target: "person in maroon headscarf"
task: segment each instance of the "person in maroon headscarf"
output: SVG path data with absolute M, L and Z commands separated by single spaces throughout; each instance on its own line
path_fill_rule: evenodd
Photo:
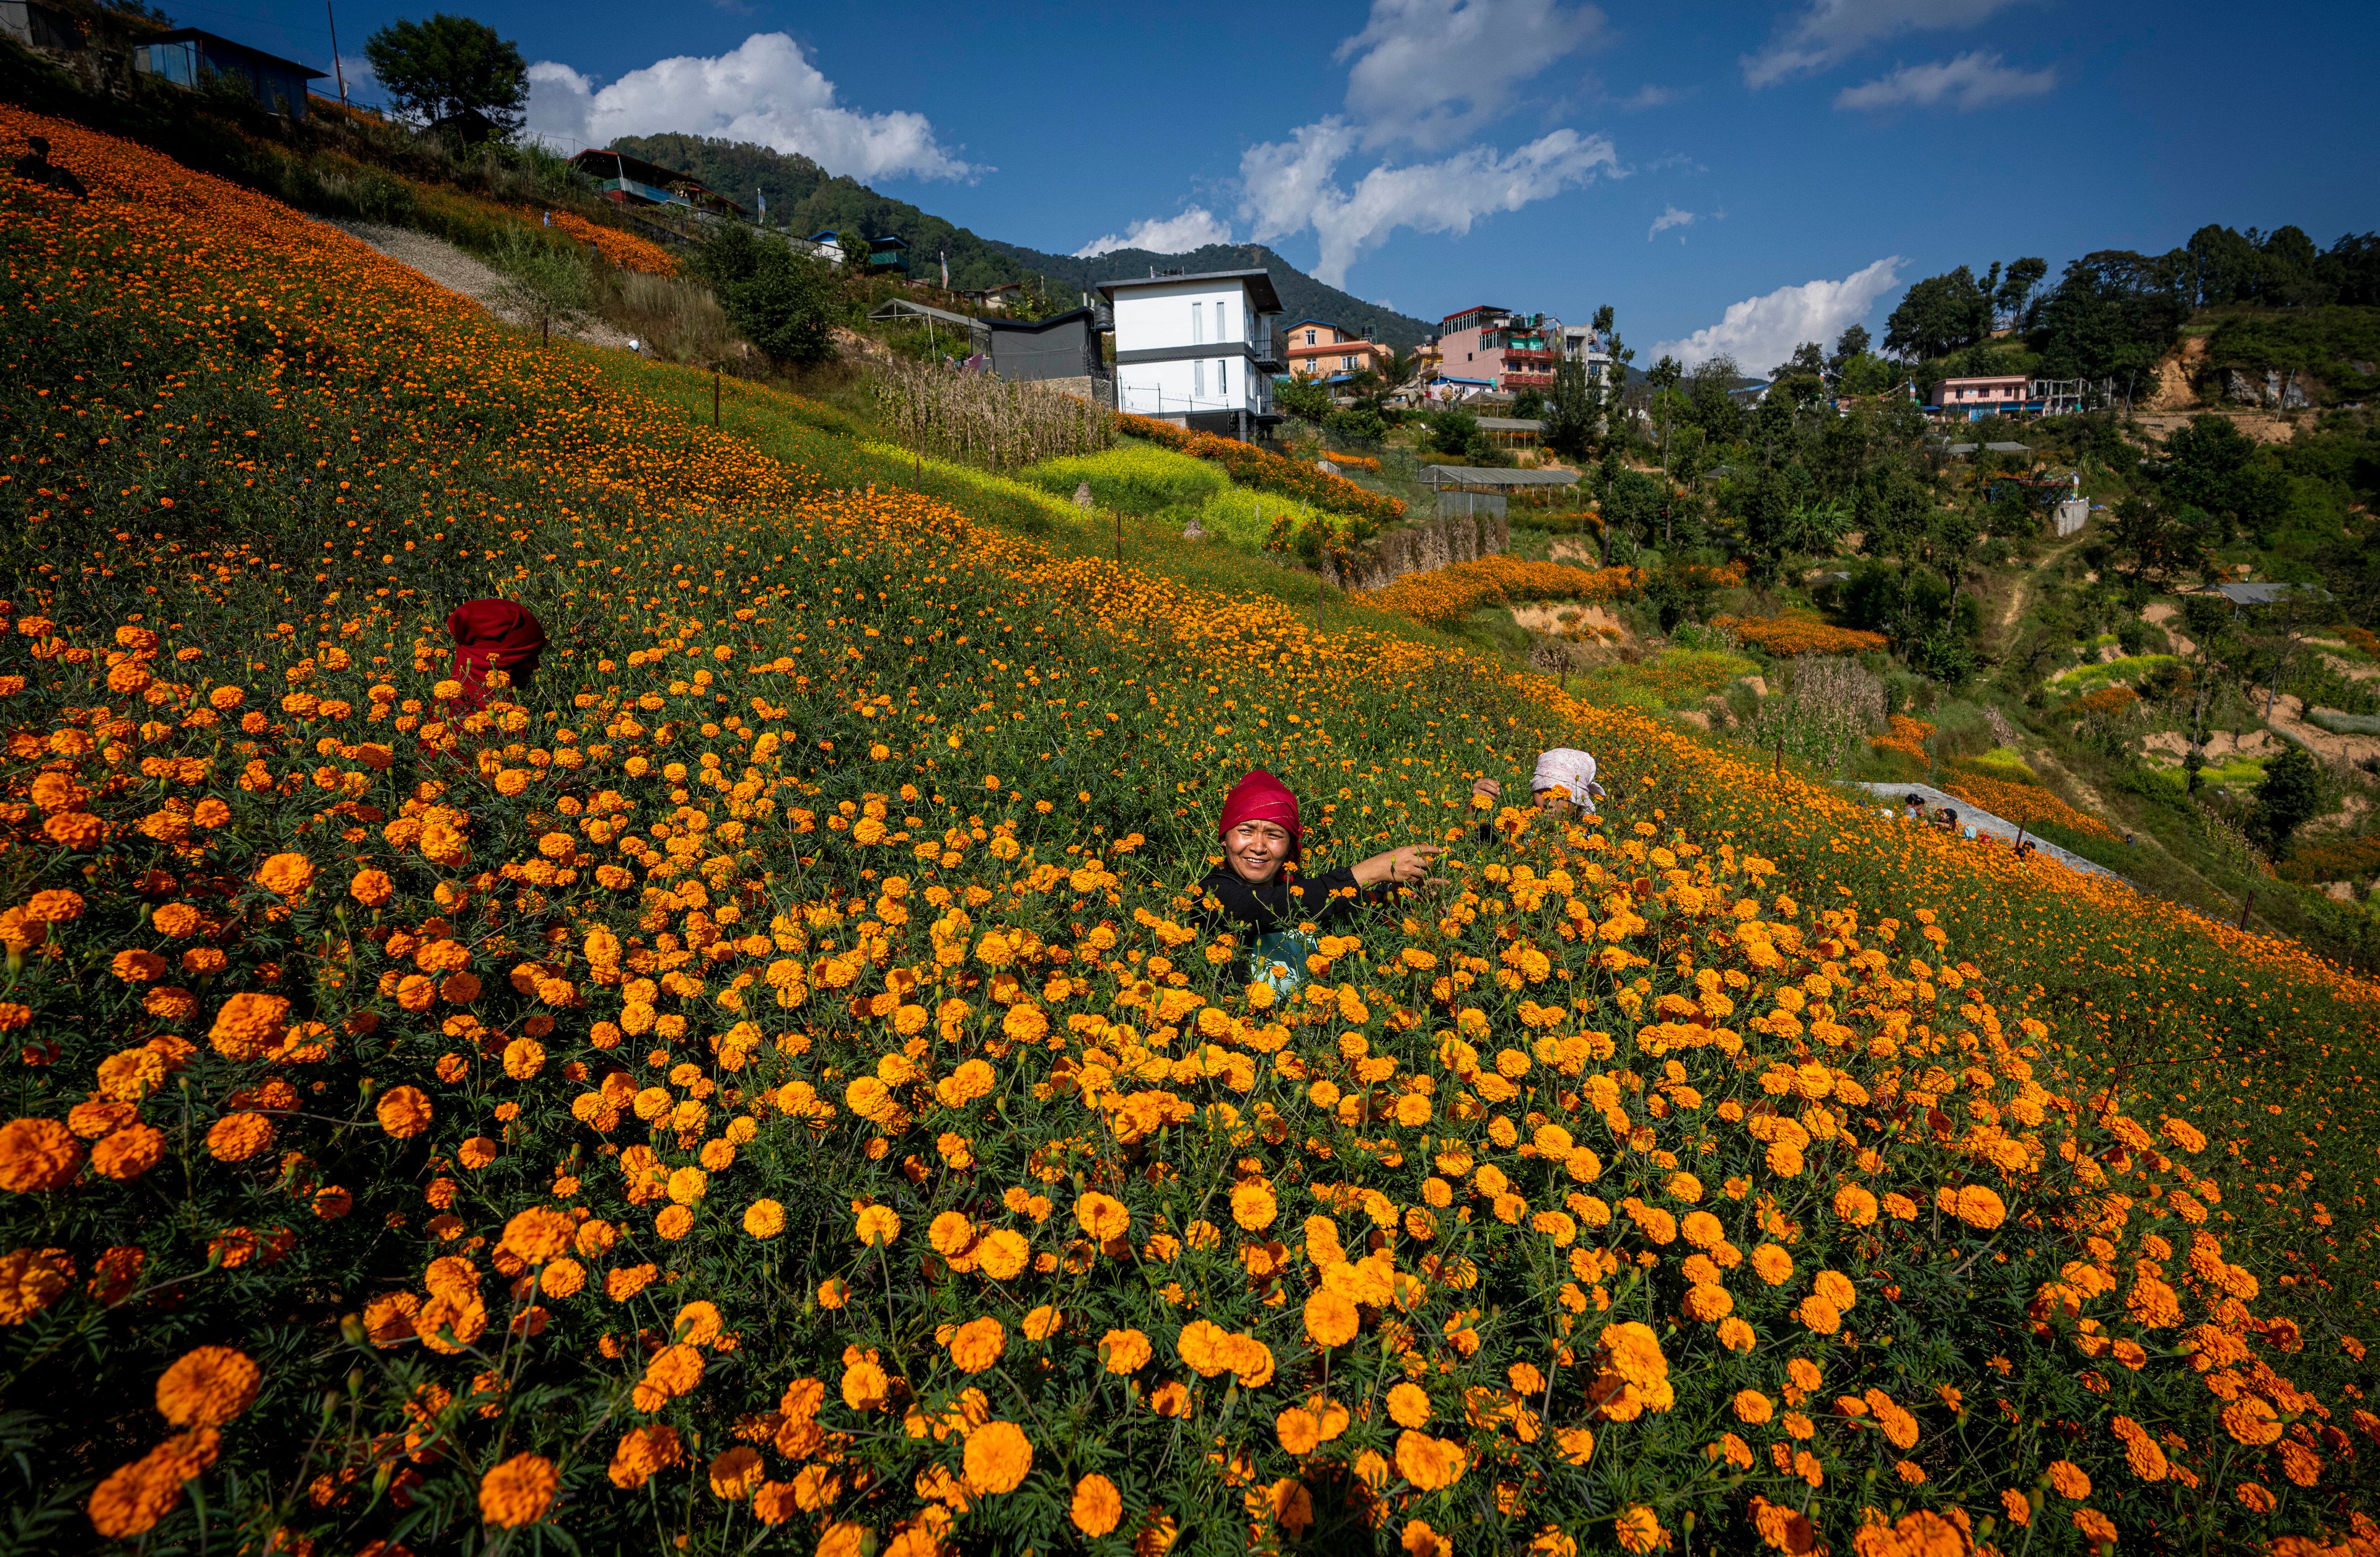
M 462 687 L 456 701 L 475 710 L 488 701 L 487 673 L 496 668 L 505 672 L 515 693 L 527 688 L 538 668 L 547 639 L 543 626 L 535 614 L 517 602 L 496 597 L 467 602 L 451 612 L 446 624 L 454 643 L 453 677 Z
M 1352 917 L 1365 903 L 1383 900 L 1397 887 L 1421 883 L 1441 848 L 1431 845 L 1408 845 L 1305 879 L 1295 869 L 1302 853 L 1302 828 L 1296 797 L 1281 780 L 1258 769 L 1245 775 L 1226 797 L 1219 827 L 1226 860 L 1197 883 L 1209 931 L 1228 924 L 1252 933 L 1258 954 L 1293 968 L 1303 965 L 1303 953 L 1286 938 L 1300 939 L 1299 925 L 1309 923 L 1319 929 Z

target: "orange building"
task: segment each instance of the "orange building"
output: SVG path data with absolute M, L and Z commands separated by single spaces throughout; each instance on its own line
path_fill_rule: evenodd
M 1281 355 L 1293 375 L 1304 379 L 1331 380 L 1370 369 L 1386 371 L 1393 354 L 1389 347 L 1356 335 L 1330 322 L 1305 318 L 1275 336 L 1286 347 Z

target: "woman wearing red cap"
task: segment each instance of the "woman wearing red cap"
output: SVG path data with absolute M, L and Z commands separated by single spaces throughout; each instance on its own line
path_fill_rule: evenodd
M 1245 775 L 1226 797 L 1219 827 L 1226 861 L 1198 882 L 1210 931 L 1227 923 L 1251 933 L 1253 957 L 1265 978 L 1273 965 L 1290 969 L 1289 984 L 1295 984 L 1313 939 L 1300 928 L 1310 923 L 1318 930 L 1352 917 L 1363 904 L 1382 900 L 1397 888 L 1423 882 L 1432 861 L 1443 849 L 1432 845 L 1408 845 L 1305 880 L 1293 870 L 1302 851 L 1302 829 L 1296 798 L 1284 784 L 1268 772 L 1259 769 Z

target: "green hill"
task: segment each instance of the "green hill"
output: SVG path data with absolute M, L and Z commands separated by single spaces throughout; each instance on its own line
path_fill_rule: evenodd
M 764 198 L 771 225 L 786 225 L 804 233 L 854 229 L 870 237 L 893 234 L 908 241 L 920 270 L 946 253 L 953 285 L 965 290 L 1041 276 L 1055 298 L 1087 291 L 1100 282 L 1141 274 L 1159 263 L 1196 271 L 1262 266 L 1269 273 L 1290 318 L 1320 317 L 1393 346 L 1416 346 L 1433 326 L 1320 283 L 1263 245 L 1208 246 L 1184 254 L 1163 255 L 1129 248 L 1090 259 L 1052 254 L 982 237 L 905 201 L 887 197 L 848 176 L 831 175 L 813 160 L 746 142 L 671 133 L 616 138 L 614 146 L 664 165 L 681 168 L 748 207 Z

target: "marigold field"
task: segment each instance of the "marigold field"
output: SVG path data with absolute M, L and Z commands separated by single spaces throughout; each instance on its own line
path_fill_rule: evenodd
M 0 107 L 0 132 L 45 134 L 93 189 L 89 205 L 15 184 L 0 196 L 0 488 L 9 578 L 0 667 L 0 1022 L 11 1047 L 0 1163 L 0 1429 L 14 1547 L 348 1554 L 510 1551 L 1649 1552 L 2371 1550 L 2380 1418 L 2372 1414 L 2374 990 L 2281 942 L 2230 931 L 2107 882 L 1946 840 L 1483 660 L 1047 551 L 892 486 L 840 490 L 608 383 L 581 347 L 546 349 L 324 226 L 121 143 Z M 1451 844 L 1438 884 L 1325 939 L 1285 999 L 1196 914 L 1221 789 L 1259 762 L 1297 786 L 1318 860 L 1423 837 Z M 455 602 L 499 590 L 532 606 L 553 639 L 534 686 L 474 711 L 453 700 L 442 620 Z M 1517 786 L 1548 743 L 1593 749 L 1612 795 L 1587 826 L 1467 809 L 1475 774 Z

